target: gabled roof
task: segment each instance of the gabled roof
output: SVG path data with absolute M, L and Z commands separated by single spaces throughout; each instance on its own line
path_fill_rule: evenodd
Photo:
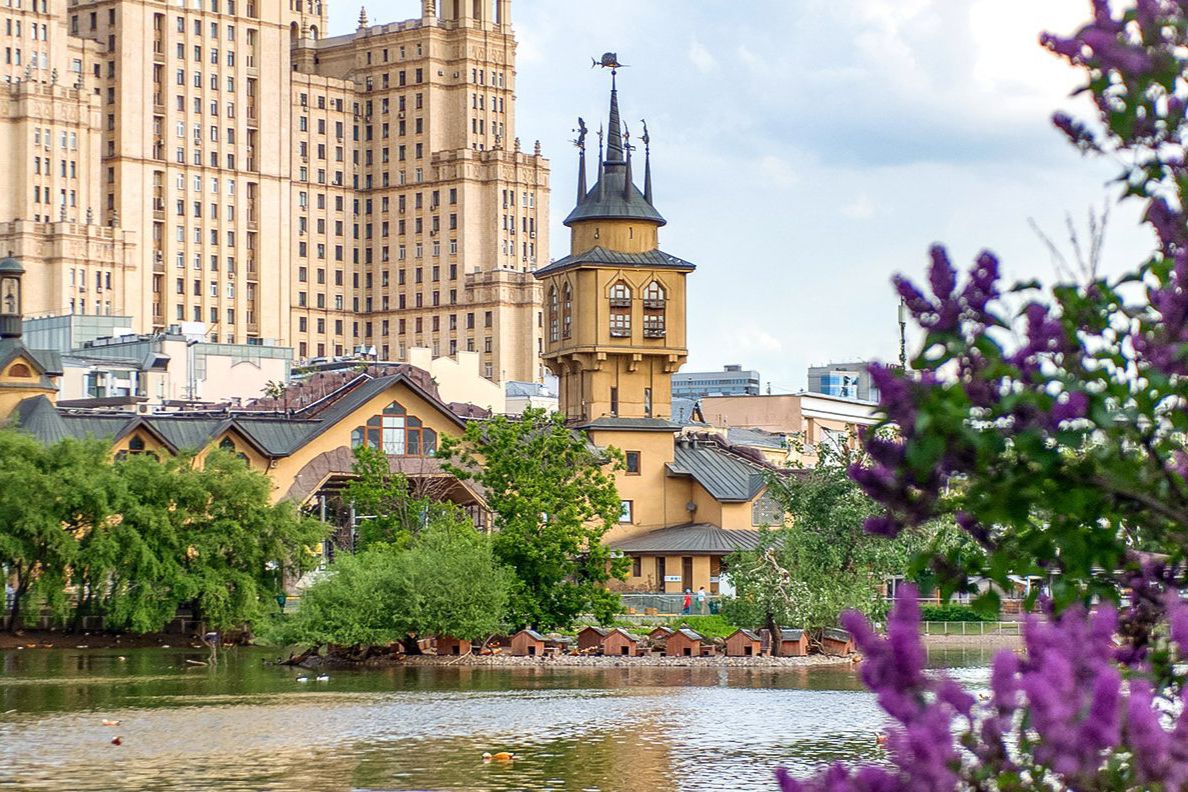
M 697 268 L 690 262 L 657 249 L 639 253 L 631 253 L 608 250 L 602 247 L 595 247 L 580 254 L 570 255 L 552 262 L 544 267 L 536 270 L 535 275 L 539 277 L 583 265 L 607 266 L 628 268 L 635 267 L 650 269 L 670 269 L 684 271 L 692 271 Z
M 683 627 L 676 631 L 687 638 L 687 639 L 700 642 L 706 640 L 698 633 L 687 627 Z
M 16 425 L 38 438 L 42 442 L 48 445 L 59 442 L 72 436 L 57 410 L 46 396 L 40 395 L 22 400 L 17 406 L 14 412 Z
M 756 633 L 750 630 L 742 628 L 739 628 L 727 638 L 731 638 L 740 634 L 750 641 L 759 641 L 760 639 Z
M 609 634 L 610 630 L 600 627 L 592 625 L 588 625 L 581 630 L 578 634 L 588 631 L 593 631 L 603 638 Z
M 781 629 L 781 641 L 799 641 L 802 639 L 804 631 L 801 629 Z
M 535 641 L 542 641 L 542 642 L 546 640 L 544 636 L 531 628 L 527 628 L 520 631 L 522 633 L 526 634 Z
M 727 428 L 727 439 L 733 445 L 747 446 L 777 450 L 786 450 L 788 446 L 785 436 L 783 435 L 759 429 L 741 428 Z
M 610 548 L 625 553 L 643 554 L 658 553 L 689 553 L 703 555 L 728 555 L 740 550 L 752 550 L 759 547 L 761 533 L 757 530 L 730 530 L 707 524 L 691 524 L 659 529 L 631 538 L 607 543 Z
M 761 464 L 747 460 L 715 443 L 689 440 L 680 440 L 674 450 L 674 461 L 668 465 L 669 475 L 693 477 L 714 499 L 723 502 L 745 502 L 751 500 L 762 491 L 766 482 L 765 473 L 768 468 Z
M 648 635 L 655 637 L 658 632 L 663 634 L 665 636 L 671 636 L 675 632 L 673 629 L 666 626 L 657 626 L 650 631 Z
M 27 348 L 19 338 L 0 338 L 0 369 L 7 367 L 14 360 L 22 357 L 28 361 L 39 379 L 39 387 L 46 388 L 55 387 L 49 377 L 60 375 L 62 369 L 60 356 L 48 355 L 48 361 L 36 352 Z

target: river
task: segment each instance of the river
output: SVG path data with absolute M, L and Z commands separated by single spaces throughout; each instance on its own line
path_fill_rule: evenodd
M 308 790 L 314 792 L 411 790 L 503 792 L 514 790 L 580 790 L 589 792 L 775 790 L 773 770 L 780 763 L 802 772 L 837 759 L 879 761 L 875 737 L 885 721 L 849 666 L 770 670 L 702 668 L 571 669 L 451 667 L 331 673 L 329 681 L 296 682 L 297 671 L 264 663 L 273 653 L 257 649 L 228 649 L 215 668 L 185 662 L 207 659 L 202 651 L 169 649 L 121 650 L 35 650 L 0 652 L 0 790 L 127 790 Z M 945 650 L 929 658 L 969 685 L 985 685 L 989 651 Z M 511 750 L 523 757 L 511 763 L 482 763 L 482 752 Z

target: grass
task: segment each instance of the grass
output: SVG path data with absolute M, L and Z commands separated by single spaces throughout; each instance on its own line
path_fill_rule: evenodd
M 738 628 L 729 622 L 721 615 L 684 615 L 669 620 L 668 626 L 675 629 L 685 625 L 706 638 L 726 638 Z

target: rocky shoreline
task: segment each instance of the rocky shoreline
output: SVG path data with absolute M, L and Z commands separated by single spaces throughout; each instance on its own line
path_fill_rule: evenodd
M 730 657 L 722 655 L 703 657 L 675 657 L 653 656 L 630 657 L 587 655 L 563 655 L 552 657 L 536 657 L 503 655 L 476 655 L 448 656 L 426 655 L 412 656 L 399 654 L 375 657 L 359 662 L 337 660 L 331 657 L 309 658 L 300 665 L 307 668 L 335 667 L 340 668 L 413 667 L 439 668 L 452 667 L 524 668 L 552 669 L 571 668 L 755 668 L 763 669 L 800 668 L 818 666 L 848 666 L 854 662 L 854 658 L 817 655 L 794 657 Z

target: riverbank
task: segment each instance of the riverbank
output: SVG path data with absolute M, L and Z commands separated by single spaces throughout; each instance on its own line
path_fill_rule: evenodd
M 400 654 L 377 656 L 361 662 L 337 660 L 332 657 L 311 657 L 299 665 L 307 668 L 447 667 L 528 668 L 801 668 L 817 666 L 846 666 L 854 662 L 854 658 L 817 655 L 798 657 L 732 657 L 721 655 L 702 657 L 668 657 L 654 655 L 635 657 L 584 655 L 566 655 L 538 657 L 503 655 L 474 655 L 450 656 L 424 655 L 414 656 Z
M 34 630 L 22 630 L 17 632 L 0 632 L 0 650 L 79 649 L 142 648 L 169 648 L 183 647 L 204 648 L 195 636 L 175 634 L 117 634 L 94 632 L 71 633 L 58 631 Z

